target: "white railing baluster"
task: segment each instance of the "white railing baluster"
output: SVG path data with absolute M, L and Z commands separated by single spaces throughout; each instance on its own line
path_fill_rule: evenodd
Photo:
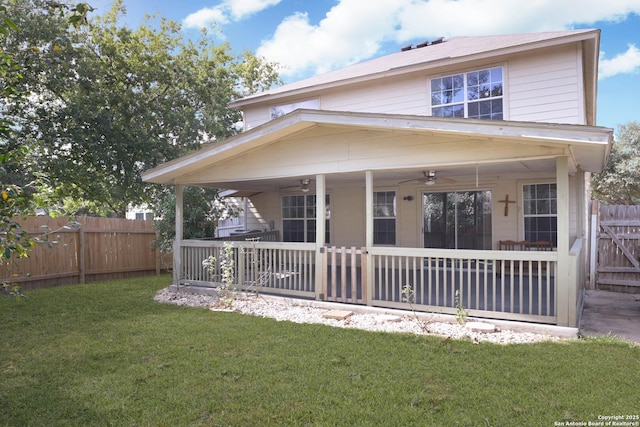
M 322 293 L 328 298 L 343 302 L 362 303 L 366 301 L 365 288 L 359 298 L 359 288 L 368 280 L 373 280 L 370 301 L 377 306 L 407 309 L 406 303 L 402 301 L 402 287 L 410 285 L 415 295 L 414 305 L 418 310 L 435 311 L 454 314 L 455 289 L 459 289 L 462 305 L 475 316 L 482 317 L 483 312 L 491 313 L 488 317 L 516 320 L 520 319 L 555 323 L 557 282 L 555 276 L 558 255 L 553 251 L 497 251 L 451 250 L 381 247 L 364 248 L 348 247 L 325 247 L 323 259 L 327 266 L 315 266 L 315 244 L 299 243 L 233 241 L 237 269 L 236 278 L 240 287 L 261 284 L 265 291 L 291 296 L 315 297 L 315 279 L 314 268 L 321 268 L 330 283 Z M 212 286 L 211 280 L 219 280 L 202 267 L 202 260 L 213 255 L 219 262 L 224 246 L 222 241 L 181 241 L 182 267 L 178 275 L 183 284 L 202 284 Z M 367 277 L 365 258 L 367 249 L 370 253 L 374 277 Z

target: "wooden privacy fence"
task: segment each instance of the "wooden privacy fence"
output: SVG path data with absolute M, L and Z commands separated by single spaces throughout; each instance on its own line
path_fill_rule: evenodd
M 0 279 L 6 282 L 17 283 L 24 289 L 31 289 L 63 284 L 74 284 L 152 274 L 157 274 L 163 269 L 170 268 L 171 256 L 162 256 L 160 251 L 152 249 L 152 241 L 157 237 L 152 221 L 142 220 L 130 220 L 118 218 L 76 217 L 74 226 L 68 217 L 33 216 L 17 220 L 30 237 L 43 236 L 47 234 L 50 245 L 40 244 L 33 247 L 28 258 L 13 259 L 9 268 L 0 272 Z
M 597 228 L 597 264 L 596 285 L 597 289 L 620 291 L 640 294 L 640 206 L 627 205 L 618 205 L 614 206 L 600 205 L 598 209 Z M 594 202 L 594 209 L 598 205 Z

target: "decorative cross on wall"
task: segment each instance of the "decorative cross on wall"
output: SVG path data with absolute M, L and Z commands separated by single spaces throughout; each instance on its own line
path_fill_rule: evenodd
M 509 204 L 512 203 L 516 203 L 515 201 L 509 200 L 509 196 L 507 193 L 504 200 L 499 200 L 500 203 L 505 203 L 504 214 L 504 216 L 508 216 L 508 212 Z

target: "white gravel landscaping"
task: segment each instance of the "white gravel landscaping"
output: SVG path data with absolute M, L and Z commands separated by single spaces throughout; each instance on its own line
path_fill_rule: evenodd
M 558 341 L 572 338 L 571 330 L 557 329 L 558 333 L 551 327 L 543 333 L 525 331 L 526 327 L 519 326 L 517 331 L 508 329 L 495 322 L 468 318 L 466 325 L 460 325 L 453 320 L 453 316 L 433 315 L 418 312 L 418 320 L 412 311 L 389 310 L 360 306 L 356 306 L 260 295 L 258 296 L 250 295 L 233 300 L 232 305 L 228 310 L 250 315 L 273 318 L 279 321 L 289 321 L 299 323 L 317 323 L 338 327 L 397 333 L 409 333 L 421 335 L 435 335 L 452 339 L 467 339 L 477 342 L 489 342 L 501 344 L 524 344 L 545 341 Z M 186 306 L 206 308 L 217 310 L 222 309 L 216 296 L 204 295 L 196 295 L 184 292 L 179 292 L 166 288 L 156 293 L 155 300 L 160 302 Z M 328 312 L 336 309 L 354 312 L 343 320 L 322 317 Z M 477 332 L 484 330 L 487 325 L 495 325 L 495 332 Z M 446 317 L 450 317 L 452 322 L 442 321 Z M 538 330 L 541 328 L 532 325 L 531 330 Z

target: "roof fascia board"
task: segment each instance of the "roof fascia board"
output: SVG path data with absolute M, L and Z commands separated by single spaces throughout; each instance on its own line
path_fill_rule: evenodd
M 587 102 L 586 106 L 587 110 L 586 112 L 589 124 L 595 125 L 597 122 L 597 111 L 596 104 L 598 87 L 599 57 L 598 53 L 600 50 L 600 30 L 597 30 L 597 34 L 593 38 L 583 41 L 582 47 L 582 51 L 585 74 L 585 90 L 589 98 L 591 98 L 592 102 Z
M 479 134 L 487 137 L 532 140 L 570 144 L 609 144 L 612 130 L 607 128 L 581 125 L 565 125 L 537 122 L 496 121 L 467 119 L 449 119 L 426 116 L 393 115 L 373 113 L 338 112 L 322 110 L 298 110 L 304 120 L 311 120 L 317 124 L 356 126 L 389 130 L 412 130 L 424 132 L 466 134 L 470 137 L 474 137 Z

